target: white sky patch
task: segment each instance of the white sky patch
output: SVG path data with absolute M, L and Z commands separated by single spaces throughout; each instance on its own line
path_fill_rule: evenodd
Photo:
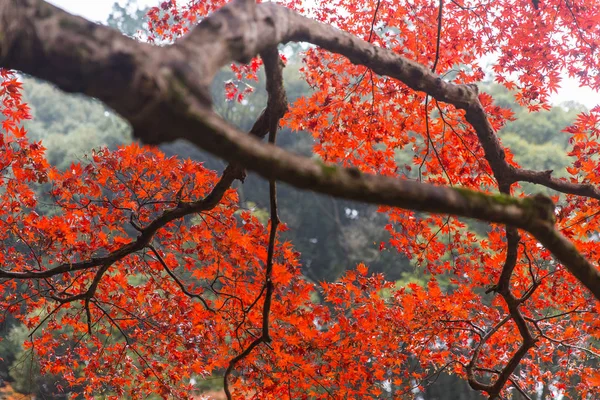
M 112 9 L 113 4 L 117 2 L 122 5 L 126 4 L 127 0 L 45 0 L 48 2 L 55 5 L 72 14 L 78 15 L 95 22 L 105 22 Z M 160 0 L 138 0 L 137 3 L 139 7 L 156 6 L 160 4 Z
M 600 93 L 597 92 L 587 87 L 580 87 L 576 78 L 563 77 L 559 91 L 551 96 L 551 101 L 555 104 L 559 104 L 571 100 L 575 101 L 584 105 L 589 109 L 590 109 L 600 104 Z
M 584 105 L 589 109 L 590 109 L 600 104 L 600 93 L 597 92 L 587 87 L 581 87 L 577 79 L 569 77 L 565 71 L 561 75 L 562 79 L 557 93 L 553 93 L 550 97 L 550 102 L 554 105 L 559 105 L 562 103 L 569 101 L 574 101 Z M 479 60 L 480 64 L 484 71 L 492 71 L 492 66 L 499 56 L 498 52 L 484 56 Z

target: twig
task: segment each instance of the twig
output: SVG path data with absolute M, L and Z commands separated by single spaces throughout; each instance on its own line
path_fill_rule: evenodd
M 269 183 L 270 211 L 270 229 L 265 272 L 265 283 L 261 292 L 265 291 L 265 297 L 262 314 L 262 332 L 261 336 L 253 340 L 247 348 L 231 360 L 224 374 L 223 380 L 224 384 L 224 390 L 228 400 L 233 399 L 229 385 L 229 376 L 237 363 L 249 355 L 256 347 L 262 343 L 269 343 L 271 339 L 269 331 L 270 323 L 269 319 L 274 285 L 272 280 L 274 253 L 279 219 L 277 211 L 277 193 L 275 180 L 271 179 Z M 267 90 L 269 94 L 267 109 L 276 109 L 282 104 L 288 104 L 285 100 L 285 93 L 281 84 L 282 80 L 282 70 L 277 49 L 273 48 L 261 54 L 264 61 L 265 68 L 265 72 L 267 76 Z M 269 128 L 269 142 L 274 145 L 275 143 L 280 117 L 276 115 L 272 115 L 270 119 Z

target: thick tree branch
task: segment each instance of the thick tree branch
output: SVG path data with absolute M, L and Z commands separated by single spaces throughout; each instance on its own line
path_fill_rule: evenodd
M 101 99 L 131 122 L 137 136 L 147 143 L 158 143 L 182 137 L 227 160 L 237 162 L 269 179 L 280 180 L 296 186 L 344 198 L 428 212 L 452 214 L 511 225 L 529 231 L 600 300 L 600 272 L 585 259 L 572 244 L 554 229 L 548 210 L 532 199 L 518 200 L 503 196 L 489 196 L 469 191 L 446 188 L 360 173 L 355 170 L 326 166 L 258 141 L 236 130 L 211 111 L 208 86 L 217 70 L 230 60 L 247 61 L 265 49 L 290 41 L 306 41 L 343 55 L 355 63 L 365 65 L 377 73 L 398 79 L 410 87 L 466 111 L 466 119 L 474 127 L 496 179 L 503 182 L 515 181 L 514 168 L 506 164 L 504 152 L 478 98 L 476 86 L 447 83 L 423 66 L 336 29 L 301 16 L 286 8 L 270 3 L 256 5 L 252 0 L 237 0 L 204 19 L 186 38 L 169 47 L 155 47 L 135 42 L 109 29 L 70 15 L 40 0 L 6 0 L 0 6 L 0 66 L 18 69 L 55 83 L 64 90 L 81 92 Z

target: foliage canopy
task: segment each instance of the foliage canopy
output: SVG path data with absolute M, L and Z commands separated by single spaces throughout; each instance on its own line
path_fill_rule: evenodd
M 164 2 L 149 11 L 148 39 L 173 46 L 151 47 L 117 35 L 108 28 L 91 25 L 37 0 L 10 0 L 0 6 L 0 26 L 0 65 L 51 80 L 63 89 L 95 95 L 131 121 L 135 135 L 152 144 L 183 137 L 232 162 L 220 175 L 200 163 L 169 156 L 140 144 L 91 150 L 86 159 L 60 168 L 49 164 L 42 141 L 29 137 L 22 123 L 30 117 L 16 73 L 1 69 L 2 131 L 0 137 L 0 272 L 3 307 L 31 331 L 27 345 L 40 360 L 41 371 L 59 375 L 86 395 L 190 397 L 192 378 L 224 374 L 227 395 L 263 398 L 409 398 L 442 372 L 454 374 L 491 398 L 537 394 L 539 388 L 589 400 L 599 393 L 600 283 L 598 230 L 600 108 L 581 110 L 575 122 L 560 133 L 526 123 L 529 116 L 473 86 L 485 79 L 481 58 L 494 56 L 494 81 L 515 93 L 517 104 L 535 113 L 550 109 L 549 97 L 561 84 L 561 73 L 576 77 L 581 84 L 600 91 L 600 3 L 568 0 L 418 1 L 335 0 L 310 3 L 294 0 L 263 4 L 239 0 L 222 9 L 223 1 Z M 352 200 L 381 204 L 389 239 L 379 245 L 401 254 L 426 273 L 421 283 L 394 284 L 361 263 L 334 282 L 313 283 L 301 274 L 299 253 L 278 235 L 287 228 L 278 222 L 276 181 Z M 248 63 L 230 65 L 236 77 L 223 85 L 224 97 L 242 103 L 258 73 L 266 72 L 267 107 L 245 136 L 209 111 L 205 80 L 231 59 Z M 313 91 L 287 104 L 277 43 L 303 40 L 318 46 L 302 47 L 302 77 Z M 232 183 L 245 178 L 245 167 L 269 179 L 269 223 L 240 205 Z M 273 146 L 279 126 L 312 134 L 316 160 L 294 156 Z M 532 154 L 526 169 L 520 167 L 510 149 L 526 138 L 538 152 L 558 136 L 565 153 L 556 153 L 556 164 L 539 165 Z M 16 54 L 14 45 L 29 50 L 28 27 L 54 29 L 40 48 Z M 50 194 L 52 212 L 40 212 L 39 192 Z M 270 146 L 248 137 L 269 138 Z M 459 216 L 490 222 L 487 226 Z M 548 195 L 532 195 L 543 187 Z

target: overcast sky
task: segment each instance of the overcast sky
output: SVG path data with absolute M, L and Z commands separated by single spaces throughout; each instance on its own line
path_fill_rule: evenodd
M 104 22 L 110 13 L 115 0 L 46 0 L 56 5 L 71 13 L 80 15 L 90 20 L 98 22 Z M 589 89 L 579 88 L 578 83 L 574 80 L 565 79 L 563 82 L 563 88 L 558 94 L 553 96 L 554 101 L 558 103 L 569 100 L 574 100 L 584 104 L 590 108 L 600 104 L 600 94 L 594 92 Z M 137 0 L 139 6 L 154 6 L 159 4 L 161 0 Z M 125 4 L 127 0 L 117 0 L 121 4 Z
M 45 0 L 73 14 L 79 15 L 93 21 L 98 21 L 105 22 L 112 9 L 112 7 L 116 0 Z M 155 6 L 159 4 L 161 0 L 137 0 L 137 4 L 141 6 Z M 123 5 L 128 2 L 125 0 L 117 0 L 117 2 Z

